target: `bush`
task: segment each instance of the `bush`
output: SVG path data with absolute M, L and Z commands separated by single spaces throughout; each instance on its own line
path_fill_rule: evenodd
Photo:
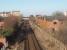
M 13 33 L 14 29 L 12 28 L 8 28 L 10 29 L 6 29 L 2 30 L 2 31 L 1 35 L 5 36 L 9 36 Z

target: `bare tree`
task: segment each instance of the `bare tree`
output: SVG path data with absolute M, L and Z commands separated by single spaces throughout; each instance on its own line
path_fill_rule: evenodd
M 57 11 L 53 13 L 52 16 L 53 19 L 63 20 L 65 16 L 64 16 L 63 12 Z

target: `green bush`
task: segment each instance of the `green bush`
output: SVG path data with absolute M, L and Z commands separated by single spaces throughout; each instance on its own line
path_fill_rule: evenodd
M 13 33 L 14 29 L 13 28 L 10 28 L 2 30 L 1 35 L 5 36 L 9 36 Z

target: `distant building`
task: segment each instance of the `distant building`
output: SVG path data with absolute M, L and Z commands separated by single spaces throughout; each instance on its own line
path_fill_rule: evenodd
M 12 11 L 11 14 L 15 16 L 20 16 L 21 15 L 20 11 Z
M 0 16 L 4 17 L 8 17 L 10 14 L 14 16 L 20 16 L 21 15 L 20 11 L 13 11 L 9 12 L 0 12 Z
M 8 14 L 11 12 L 0 12 L 0 16 L 4 17 L 8 17 Z

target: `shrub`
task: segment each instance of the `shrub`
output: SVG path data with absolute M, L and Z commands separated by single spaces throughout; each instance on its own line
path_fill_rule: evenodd
M 9 36 L 13 33 L 14 29 L 13 28 L 10 28 L 6 29 L 2 30 L 2 31 L 1 35 L 5 36 Z

